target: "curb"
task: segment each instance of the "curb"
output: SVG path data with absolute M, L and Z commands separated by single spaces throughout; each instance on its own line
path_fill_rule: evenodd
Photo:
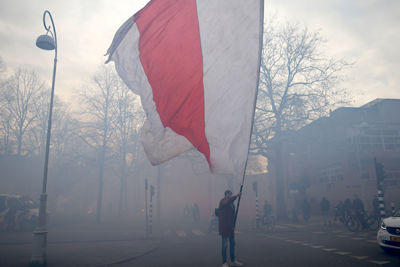
M 115 265 L 126 263 L 128 262 L 136 259 L 147 255 L 152 253 L 158 250 L 160 246 L 160 244 L 157 244 L 156 246 L 149 250 L 137 255 L 124 258 L 104 265 L 100 265 L 96 267 L 103 267 Z

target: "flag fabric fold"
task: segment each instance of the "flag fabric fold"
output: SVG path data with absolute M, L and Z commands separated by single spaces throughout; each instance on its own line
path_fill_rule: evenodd
M 258 83 L 259 60 L 261 48 L 263 0 L 152 0 L 142 9 L 126 21 L 117 32 L 107 53 L 109 57 L 107 61 L 114 61 L 118 74 L 132 91 L 140 95 L 147 118 L 141 132 L 141 139 L 146 153 L 152 164 L 158 164 L 174 157 L 194 147 L 204 155 L 208 162 L 212 171 L 218 173 L 243 174 L 247 157 Z

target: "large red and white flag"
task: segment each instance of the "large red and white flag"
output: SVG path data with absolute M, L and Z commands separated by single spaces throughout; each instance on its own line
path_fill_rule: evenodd
M 218 173 L 243 174 L 247 158 L 258 82 L 263 20 L 263 0 L 152 0 L 142 9 L 126 21 L 117 32 L 107 53 L 109 57 L 108 61 L 114 61 L 117 72 L 129 88 L 141 96 L 142 105 L 146 113 L 147 119 L 142 129 L 141 137 L 146 153 L 153 165 L 158 164 L 178 155 L 194 147 L 204 154 L 212 171 Z

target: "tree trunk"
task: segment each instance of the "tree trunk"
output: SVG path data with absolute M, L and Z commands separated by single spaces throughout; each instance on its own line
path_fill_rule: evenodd
M 22 146 L 22 138 L 23 137 L 19 136 L 17 138 L 17 155 L 20 156 L 21 156 Z
M 278 220 L 285 220 L 288 218 L 287 214 L 287 210 L 285 196 L 285 188 L 283 171 L 282 152 L 282 145 L 281 141 L 278 141 L 276 149 L 276 182 L 276 194 L 277 212 L 277 216 Z
M 124 205 L 124 201 L 126 198 L 126 191 L 127 193 L 126 186 L 126 179 L 127 181 L 126 174 L 126 153 L 125 149 L 123 150 L 121 172 L 120 189 L 119 204 L 119 208 L 118 213 L 119 217 L 121 217 L 126 209 L 126 206 Z
M 282 142 L 281 138 L 282 134 L 282 123 L 280 115 L 276 115 L 277 123 L 277 128 L 276 135 L 278 140 L 277 141 L 275 150 L 276 156 L 276 161 L 275 165 L 276 169 L 276 191 L 277 211 L 277 216 L 278 220 L 286 220 L 288 217 L 286 204 L 285 191 L 285 183 L 283 167 Z
M 105 149 L 103 145 L 103 148 L 101 152 L 99 166 L 99 179 L 97 204 L 96 221 L 96 223 L 100 223 L 101 219 L 102 203 L 103 185 L 103 175 L 104 171 L 105 153 Z

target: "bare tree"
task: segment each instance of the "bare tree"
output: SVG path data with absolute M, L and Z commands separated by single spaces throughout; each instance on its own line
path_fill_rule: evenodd
M 6 80 L 1 78 L 0 83 L 0 115 L 1 113 L 0 120 L 0 130 L 1 140 L 0 144 L 1 150 L 4 155 L 7 155 L 11 153 L 12 139 L 12 133 L 11 126 L 12 114 L 9 110 L 10 105 L 11 105 L 10 101 L 10 97 L 6 85 Z
M 6 68 L 5 62 L 3 60 L 1 56 L 0 58 L 0 115 L 1 113 L 0 120 L 0 134 L 2 137 L 0 141 L 0 149 L 4 154 L 8 154 L 10 151 L 9 152 L 10 144 L 9 146 L 10 141 L 11 129 L 10 120 L 11 120 L 9 112 L 7 112 L 7 96 L 5 88 L 6 82 L 5 74 Z
M 6 150 L 10 152 L 10 139 L 13 138 L 16 144 L 16 154 L 20 156 L 23 152 L 23 147 L 26 135 L 31 128 L 34 122 L 37 118 L 36 107 L 36 103 L 40 94 L 43 90 L 44 85 L 39 79 L 37 75 L 34 71 L 19 69 L 15 73 L 10 79 L 8 79 L 2 88 L 2 101 L 1 105 L 2 113 L 2 128 L 4 135 L 6 144 Z
M 280 25 L 273 19 L 264 25 L 264 35 L 263 52 L 260 71 L 260 79 L 252 142 L 251 153 L 263 155 L 268 158 L 269 164 L 273 164 L 276 173 L 278 217 L 286 217 L 282 163 L 282 146 L 280 138 L 284 131 L 295 130 L 320 117 L 328 114 L 329 110 L 346 100 L 346 91 L 336 87 L 340 81 L 344 70 L 349 64 L 343 61 L 327 57 L 322 49 L 324 41 L 318 32 L 311 32 L 305 27 L 290 24 Z M 273 147 L 271 140 L 275 140 Z
M 84 89 L 83 93 L 81 95 L 81 99 L 84 109 L 82 115 L 82 119 L 84 122 L 84 126 L 80 135 L 84 142 L 95 150 L 98 158 L 98 194 L 97 201 L 96 222 L 100 224 L 102 207 L 103 187 L 103 178 L 106 159 L 109 146 L 109 143 L 113 133 L 112 124 L 113 119 L 111 110 L 115 95 L 115 87 L 118 82 L 116 74 L 111 69 L 111 67 L 102 66 L 98 72 L 93 76 L 93 85 Z
M 7 67 L 5 62 L 4 61 L 0 55 L 0 86 L 2 81 L 3 83 L 4 78 L 5 79 Z
M 2 101 L 6 99 L 0 94 L 1 101 L 0 108 L 0 113 L 2 114 L 0 118 L 0 133 L 2 137 L 0 142 L 1 150 L 3 154 L 7 155 L 11 153 L 12 142 L 12 138 L 11 121 L 12 117 L 11 113 L 7 111 L 6 101 Z
M 56 101 L 52 119 L 51 158 L 50 173 L 52 177 L 52 182 L 51 184 L 54 196 L 63 198 L 64 197 L 69 198 L 72 202 L 68 203 L 80 212 L 86 212 L 91 204 L 91 199 L 94 199 L 96 189 L 93 190 L 88 178 L 92 170 L 96 163 L 92 156 L 93 152 L 92 148 L 88 147 L 80 137 L 80 132 L 82 128 L 81 122 L 75 119 L 64 103 Z M 73 197 L 77 189 L 85 194 L 79 197 Z
M 80 127 L 80 122 L 72 118 L 72 114 L 63 102 L 57 99 L 55 101 L 55 108 L 53 114 L 53 125 L 54 129 L 52 132 L 52 142 L 54 153 L 55 159 L 63 155 L 71 153 L 70 149 L 68 146 L 76 142 L 76 132 Z
M 118 212 L 120 217 L 127 210 L 127 173 L 128 165 L 127 161 L 128 152 L 133 151 L 132 158 L 135 153 L 136 155 L 137 145 L 139 141 L 138 134 L 144 120 L 144 112 L 142 108 L 138 97 L 132 93 L 120 79 L 117 79 L 115 97 L 113 104 L 114 119 L 112 123 L 116 134 L 114 139 L 116 144 L 115 145 L 116 150 L 115 152 L 120 163 L 119 171 L 120 175 L 120 188 Z
M 43 90 L 38 93 L 37 100 L 34 107 L 36 118 L 32 125 L 32 126 L 29 132 L 30 143 L 32 147 L 30 149 L 33 154 L 44 155 L 46 139 L 48 124 L 49 108 L 50 94 L 50 90 Z M 59 103 L 55 103 L 54 111 L 59 105 Z M 56 97 L 55 102 L 59 102 Z

